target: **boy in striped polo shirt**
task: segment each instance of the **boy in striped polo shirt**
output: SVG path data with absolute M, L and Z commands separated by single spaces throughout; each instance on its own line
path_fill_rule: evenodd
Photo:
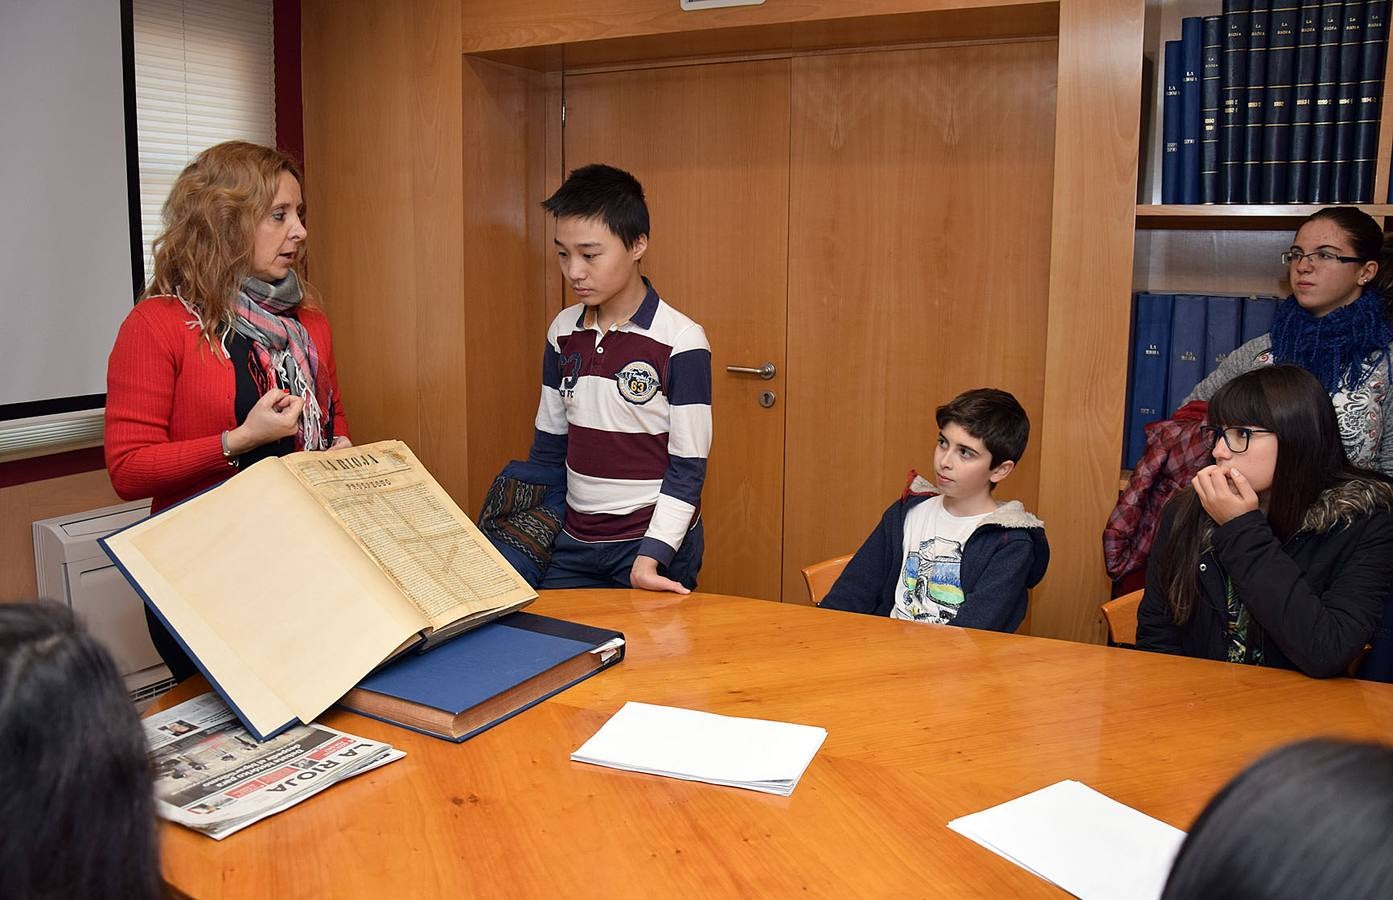
M 561 270 L 578 302 L 562 311 L 549 326 L 543 360 L 543 384 L 529 461 L 566 467 L 566 511 L 541 588 L 628 587 L 685 594 L 695 587 L 704 544 L 699 504 L 711 439 L 710 348 L 702 327 L 664 302 L 638 268 L 648 244 L 649 219 L 641 185 L 631 174 L 602 164 L 576 169 L 542 207 L 556 219 L 555 244 Z

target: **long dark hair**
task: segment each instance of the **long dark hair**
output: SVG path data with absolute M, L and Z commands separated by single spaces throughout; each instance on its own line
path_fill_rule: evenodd
M 142 728 L 112 661 L 101 644 L 79 627 L 66 607 L 46 602 L 0 603 L 0 898 L 154 898 L 162 896 L 152 780 Z
M 1322 492 L 1339 483 L 1359 479 L 1384 480 L 1380 476 L 1354 467 L 1347 461 L 1331 399 L 1315 376 L 1294 364 L 1261 367 L 1232 379 L 1214 394 L 1208 405 L 1208 422 L 1219 427 L 1253 426 L 1273 431 L 1279 446 L 1272 484 L 1267 496 L 1266 516 L 1277 539 L 1285 541 L 1299 530 L 1306 512 Z M 1176 624 L 1187 622 L 1200 593 L 1194 574 L 1214 524 L 1193 490 L 1182 490 L 1171 502 L 1174 508 L 1161 575 Z
M 1329 221 L 1341 229 L 1347 237 L 1356 256 L 1363 262 L 1375 261 L 1380 266 L 1371 284 L 1382 298 L 1385 317 L 1393 323 L 1393 244 L 1388 241 L 1381 226 L 1369 214 L 1355 206 L 1334 206 L 1323 208 L 1308 216 L 1302 224 L 1318 220 Z
M 1161 900 L 1199 898 L 1262 898 L 1266 900 L 1303 900 L 1316 897 L 1383 898 L 1393 890 L 1393 748 L 1383 745 L 1320 739 L 1291 744 L 1266 755 L 1235 778 L 1213 798 L 1192 827 L 1174 862 Z

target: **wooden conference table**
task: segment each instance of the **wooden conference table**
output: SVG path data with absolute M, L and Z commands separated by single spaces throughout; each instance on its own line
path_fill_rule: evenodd
M 1061 892 L 944 827 L 948 821 L 1063 779 L 1077 779 L 1135 808 L 1185 829 L 1217 788 L 1258 754 L 1289 740 L 1316 734 L 1393 737 L 1393 686 L 1345 680 L 1318 681 L 1287 673 L 1043 639 L 923 625 L 720 595 L 667 596 L 628 591 L 547 591 L 530 610 L 623 631 L 629 645 L 625 661 L 463 744 L 448 743 L 335 709 L 322 718 L 332 726 L 406 749 L 405 759 L 350 780 L 220 842 L 172 825 L 164 825 L 164 872 L 170 884 L 197 898 L 239 897 L 656 896 L 1062 896 Z M 587 766 L 567 757 L 627 700 L 823 726 L 829 735 L 790 798 Z M 199 692 L 198 681 L 176 689 L 162 707 Z

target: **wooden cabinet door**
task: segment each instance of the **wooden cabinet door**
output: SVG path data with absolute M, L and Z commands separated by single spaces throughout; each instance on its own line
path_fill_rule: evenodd
M 566 171 L 598 161 L 629 170 L 644 184 L 653 230 L 642 268 L 664 299 L 703 325 L 712 346 L 714 437 L 702 502 L 707 541 L 700 589 L 779 600 L 782 558 L 789 144 L 789 59 L 568 75 L 564 81 L 565 123 L 562 146 Z M 771 379 L 727 372 L 727 366 L 758 367 L 771 362 L 778 373 Z M 774 394 L 770 407 L 760 404 L 765 391 Z

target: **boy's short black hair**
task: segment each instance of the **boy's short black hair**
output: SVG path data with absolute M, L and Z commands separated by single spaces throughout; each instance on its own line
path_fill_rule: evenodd
M 963 392 L 936 410 L 936 420 L 940 430 L 950 423 L 958 424 L 973 437 L 983 442 L 991 457 L 992 469 L 1006 461 L 1019 461 L 1027 446 L 1030 427 L 1027 414 L 1013 395 L 1008 392 L 991 388 L 980 388 Z
M 569 217 L 599 220 L 620 239 L 626 249 L 632 248 L 637 238 L 650 234 L 649 215 L 642 186 L 634 176 L 623 170 L 603 164 L 591 164 L 572 171 L 558 190 L 541 205 L 556 218 Z

